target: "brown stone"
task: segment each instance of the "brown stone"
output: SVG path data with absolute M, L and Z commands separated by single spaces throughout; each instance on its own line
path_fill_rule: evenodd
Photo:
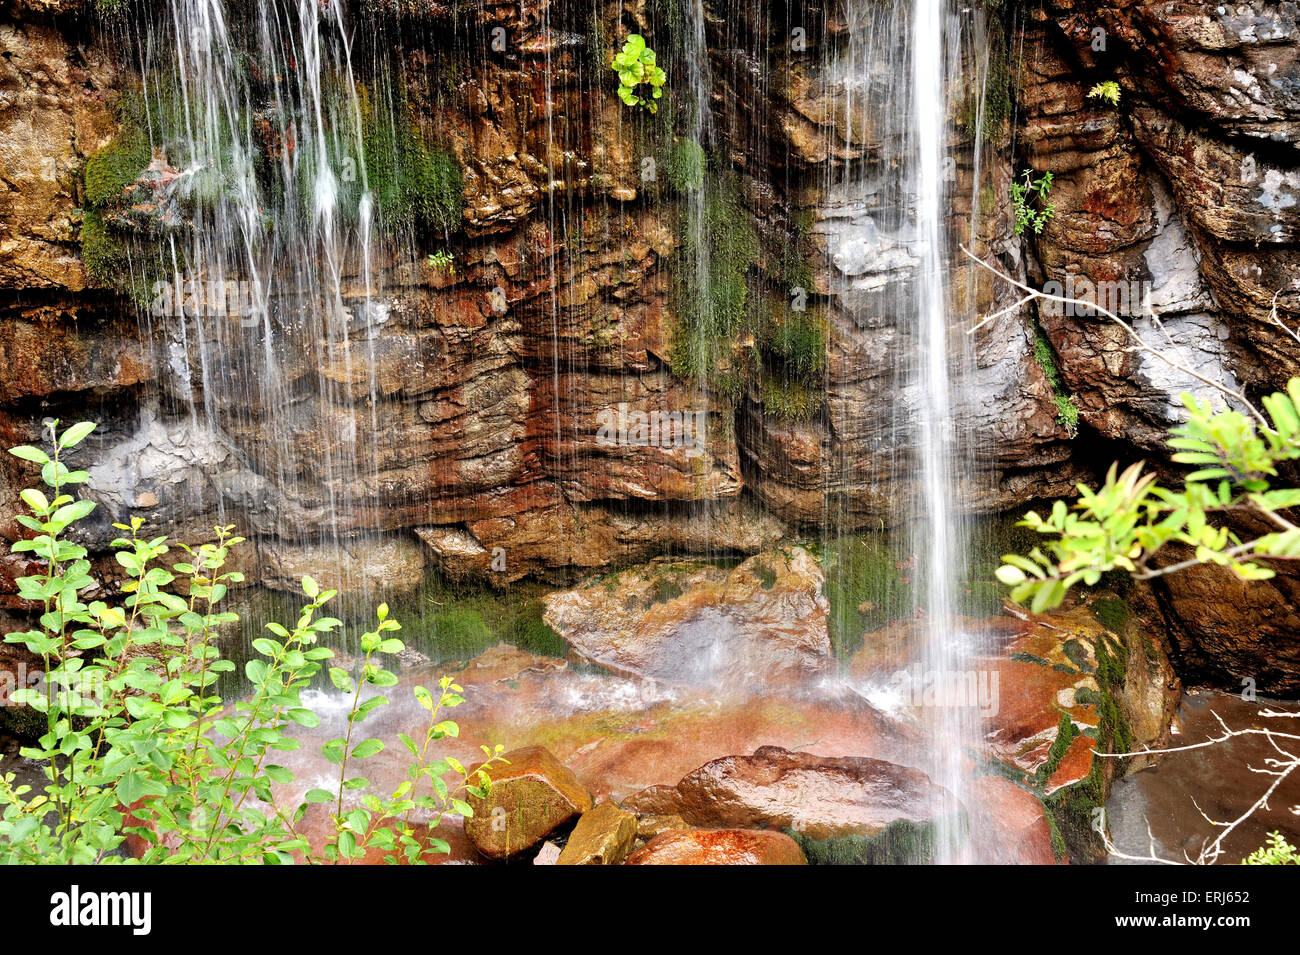
M 655 786 L 628 797 L 623 805 L 640 813 L 677 813 L 693 825 L 750 828 L 792 828 L 816 840 L 849 835 L 873 836 L 894 821 L 904 820 L 921 824 L 961 811 L 952 796 L 919 771 L 881 760 L 864 757 L 820 757 L 767 745 L 756 750 L 752 756 L 732 756 L 714 760 L 683 778 L 675 787 Z
M 649 840 L 663 832 L 691 828 L 679 814 L 673 814 L 647 814 L 639 816 L 637 824 L 637 838 L 643 840 Z
M 635 815 L 620 808 L 617 804 L 607 801 L 584 813 L 577 823 L 557 861 L 558 865 L 619 865 L 631 850 L 638 831 L 637 819 Z
M 488 769 L 493 781 L 487 799 L 471 795 L 467 799 L 475 814 L 465 822 L 466 834 L 482 854 L 493 859 L 502 859 L 525 850 L 536 844 L 561 825 L 577 817 L 592 807 L 592 796 L 544 746 L 530 746 L 504 753 L 505 765 L 497 764 Z
M 582 658 L 617 672 L 683 684 L 743 688 L 755 679 L 816 674 L 828 668 L 831 662 L 827 622 L 828 604 L 822 592 L 822 573 L 815 559 L 800 547 L 759 555 L 730 570 L 707 565 L 657 563 L 625 571 L 613 578 L 547 597 L 545 618 Z

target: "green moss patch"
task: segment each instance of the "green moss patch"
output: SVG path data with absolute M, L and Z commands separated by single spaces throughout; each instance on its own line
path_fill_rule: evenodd
M 368 183 L 377 202 L 380 228 L 390 236 L 420 228 L 452 232 L 460 228 L 464 204 L 462 175 L 458 161 L 452 153 L 429 142 L 415 124 L 408 107 L 400 98 L 391 105 L 375 102 L 368 90 L 358 88 L 362 118 L 362 139 Z

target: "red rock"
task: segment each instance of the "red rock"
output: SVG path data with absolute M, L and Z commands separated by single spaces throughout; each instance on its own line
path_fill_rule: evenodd
M 628 857 L 626 865 L 807 865 L 807 860 L 797 843 L 783 833 L 759 830 L 714 829 L 710 830 L 677 830 L 661 833 Z
M 983 776 L 973 782 L 969 814 L 974 861 L 983 864 L 1051 865 L 1058 863 L 1051 844 L 1051 831 L 1044 807 L 1036 796 L 1007 779 L 997 776 Z
M 816 840 L 849 835 L 872 836 L 899 819 L 922 823 L 960 810 L 953 797 L 918 770 L 867 757 L 820 757 L 766 745 L 750 756 L 732 756 L 714 760 L 683 778 L 675 787 L 655 786 L 624 799 L 624 807 L 644 814 L 678 814 L 692 825 L 749 828 L 793 828 Z

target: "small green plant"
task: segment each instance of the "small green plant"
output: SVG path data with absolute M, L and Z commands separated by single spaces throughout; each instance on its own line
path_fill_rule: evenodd
M 1269 834 L 1267 845 L 1258 849 L 1242 860 L 1242 865 L 1300 865 L 1300 851 L 1286 840 L 1280 832 L 1275 831 Z
M 1121 91 L 1117 81 L 1103 81 L 1093 86 L 1087 95 L 1089 99 L 1095 99 L 1113 106 L 1118 106 L 1120 99 Z
M 653 114 L 658 110 L 658 100 L 662 98 L 666 76 L 663 70 L 656 65 L 656 53 L 648 47 L 644 38 L 638 34 L 631 34 L 620 52 L 614 56 L 612 66 L 619 79 L 618 97 L 628 106 L 644 108 Z
M 360 639 L 365 656 L 357 676 L 335 666 L 328 671 L 334 686 L 351 696 L 346 735 L 323 744 L 322 754 L 339 769 L 336 789 L 311 789 L 297 807 L 282 806 L 272 785 L 293 782 L 293 772 L 275 762 L 276 754 L 300 747 L 289 730 L 320 724 L 301 696 L 332 651 L 316 643 L 341 623 L 319 612 L 336 594 L 304 576 L 301 587 L 308 602 L 292 628 L 270 622 L 245 670 L 253 690 L 244 700 L 224 701 L 213 691 L 220 674 L 233 670 L 214 645 L 217 627 L 238 621 L 237 615 L 216 609 L 240 574 L 222 570 L 232 547 L 242 542 L 228 527 L 216 528 L 215 541 L 192 548 L 178 544 L 184 559 L 163 565 L 172 548 L 164 537 L 143 538 L 141 517 L 120 525 L 115 557 L 127 576 L 123 606 L 81 598 L 94 584 L 86 549 L 64 536 L 97 505 L 68 491 L 88 481 L 88 472 L 70 470 L 64 459 L 95 427 L 83 421 L 61 432 L 56 420 L 48 424 L 52 453 L 28 445 L 12 449 L 13 456 L 39 466 L 46 489 L 27 488 L 19 495 L 30 511 L 17 519 L 33 536 L 16 542 L 11 550 L 37 560 L 40 570 L 16 581 L 20 597 L 41 609 L 38 627 L 4 637 L 41 658 L 43 680 L 13 693 L 13 701 L 41 715 L 44 733 L 21 754 L 42 764 L 47 782 L 39 795 L 7 773 L 0 777 L 0 862 L 82 864 L 117 861 L 128 834 L 143 843 L 141 862 L 290 863 L 297 853 L 309 861 L 352 862 L 374 849 L 388 861 L 420 862 L 449 848 L 444 841 L 419 837 L 411 816 L 419 811 L 433 828 L 447 811 L 473 815 L 461 794 L 485 795 L 490 784 L 486 768 L 500 759 L 501 748 L 484 748 L 484 766 L 469 771 L 453 758 L 432 759 L 429 745 L 460 731 L 443 713 L 463 702 L 460 687 L 444 677 L 438 697 L 418 686 L 414 695 L 429 715 L 419 739 L 398 736 L 413 758 L 406 779 L 387 797 L 371 793 L 368 781 L 348 771 L 385 747 L 377 738 L 353 740 L 361 723 L 388 700 L 376 694 L 362 699 L 361 686 L 387 687 L 398 680 L 377 661 L 404 649 L 385 605 L 378 608 L 378 626 Z M 312 802 L 330 803 L 333 834 L 321 845 L 312 846 L 297 829 Z
M 444 271 L 449 275 L 454 277 L 456 273 L 455 268 L 455 258 L 454 254 L 446 250 L 439 250 L 429 255 L 427 260 L 430 267 Z
M 1039 235 L 1049 219 L 1053 217 L 1055 211 L 1054 204 L 1045 201 L 1053 183 L 1053 174 L 1049 171 L 1036 178 L 1032 169 L 1025 169 L 1022 174 L 1023 182 L 1013 181 L 1010 185 L 1010 192 L 1015 218 L 1013 230 L 1016 235 L 1022 235 L 1027 228 Z
M 1225 567 L 1244 581 L 1264 580 L 1276 575 L 1267 561 L 1300 559 L 1300 530 L 1284 513 L 1300 505 L 1300 489 L 1271 487 L 1283 464 L 1300 459 L 1300 379 L 1291 379 L 1285 393 L 1276 393 L 1262 400 L 1267 416 L 1251 406 L 1248 414 L 1233 410 L 1218 410 L 1209 402 L 1182 395 L 1188 421 L 1170 431 L 1174 462 L 1195 466 L 1180 488 L 1166 487 L 1140 462 L 1122 471 L 1114 464 L 1097 490 L 1081 484 L 1077 502 L 1055 501 L 1046 516 L 1030 511 L 1020 524 L 1042 535 L 1044 543 L 1025 555 L 1007 554 L 996 574 L 1017 602 L 1029 601 L 1035 613 L 1059 606 L 1073 585 L 1095 585 L 1105 573 L 1116 569 L 1138 579 L 1151 579 L 1207 562 Z M 1218 520 L 1223 513 L 1248 515 L 1273 531 L 1245 539 Z M 1194 557 L 1157 565 L 1156 558 L 1169 544 L 1191 547 Z

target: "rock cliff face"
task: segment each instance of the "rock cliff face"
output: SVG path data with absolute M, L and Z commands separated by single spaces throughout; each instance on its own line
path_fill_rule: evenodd
M 343 348 L 288 328 L 271 337 L 208 322 L 204 338 L 147 316 L 82 265 L 85 160 L 122 135 L 120 102 L 138 80 L 114 55 L 124 25 L 72 0 L 10 0 L 0 8 L 0 221 L 0 434 L 10 445 L 35 440 L 44 417 L 101 420 L 88 463 L 103 522 L 91 542 L 102 547 L 127 510 L 144 515 L 159 532 L 191 538 L 232 519 L 259 544 L 250 576 L 278 586 L 312 563 L 356 568 L 358 580 L 414 582 L 427 566 L 504 583 L 532 573 L 552 580 L 667 553 L 752 554 L 809 527 L 853 528 L 897 517 L 909 493 L 909 402 L 898 375 L 911 343 L 904 313 L 917 266 L 906 236 L 883 227 L 886 199 L 863 190 L 899 129 L 881 121 L 881 106 L 851 97 L 860 70 L 893 67 L 854 59 L 855 42 L 889 12 L 791 0 L 736 9 L 705 3 L 705 55 L 691 56 L 678 4 L 663 2 L 445 4 L 415 0 L 352 3 L 365 45 L 393 50 L 415 116 L 454 156 L 464 187 L 460 228 L 375 247 L 380 290 L 362 289 L 356 262 L 344 265 L 343 303 L 364 327 Z M 989 79 L 974 123 L 965 97 L 954 95 L 953 232 L 1031 282 L 1116 283 L 1142 291 L 1123 307 L 1203 375 L 1259 393 L 1297 373 L 1300 343 L 1271 319 L 1300 325 L 1300 64 L 1294 4 L 1053 3 L 1038 11 L 1002 10 L 1011 26 L 972 24 L 971 75 Z M 1092 317 L 1011 311 L 971 340 L 960 412 L 975 452 L 963 498 L 974 511 L 995 512 L 1065 493 L 1116 457 L 1158 459 L 1188 379 L 1126 348 L 1118 329 Z M 702 383 L 674 373 L 691 224 L 710 213 L 710 198 L 675 181 L 694 110 L 705 108 L 714 164 L 726 172 L 755 239 L 752 257 L 732 264 L 746 315 L 778 315 L 748 323 Z M 1254 677 L 1262 689 L 1300 690 L 1292 577 L 1238 595 L 1210 570 L 1168 582 L 1161 594 L 1187 667 L 1215 679 Z M 619 103 L 606 60 L 629 31 L 650 36 L 673 65 L 668 108 L 651 118 Z M 1008 185 L 1026 167 L 1055 173 L 1055 215 L 1038 236 L 1012 236 Z M 973 319 L 1015 301 L 953 250 L 955 310 Z M 637 440 L 635 428 L 650 412 L 694 414 L 698 440 Z M 819 335 L 821 359 L 795 383 L 786 340 L 763 331 L 797 326 Z M 287 398 L 272 405 L 253 401 L 265 348 L 277 348 Z M 2 530 L 12 538 L 20 470 L 3 463 Z M 1118 82 L 1118 108 L 1086 97 L 1092 84 Z M 1038 337 L 1048 341 L 1060 374 L 1034 357 Z M 453 271 L 427 263 L 428 252 L 453 251 Z M 1057 407 L 1062 399 L 1078 407 L 1078 436 Z M 1143 295 L 1160 314 L 1160 328 L 1141 316 Z
M 1054 171 L 1056 215 L 1031 246 L 1038 280 L 1108 282 L 1143 289 L 1163 328 L 1145 318 L 1141 295 L 1120 304 L 1142 334 L 1203 376 L 1255 396 L 1278 389 L 1300 371 L 1300 340 L 1286 330 L 1300 323 L 1297 234 L 1300 175 L 1296 154 L 1300 40 L 1294 4 L 1114 4 L 1053 3 L 1025 26 L 1030 50 L 1020 77 L 1026 159 L 1036 168 Z M 1178 644 L 1189 676 L 1253 681 L 1292 694 L 1300 687 L 1293 576 L 1247 588 L 1217 569 L 1204 568 L 1163 580 L 1160 594 L 1177 622 Z M 1177 395 L 1198 383 L 1147 355 L 1133 354 L 1115 326 L 1094 318 L 1044 315 L 1041 320 L 1078 404 L 1085 432 L 1118 444 L 1104 451 L 1161 461 L 1164 430 L 1181 419 Z M 1086 98 L 1091 84 L 1110 79 L 1120 84 L 1120 109 Z

